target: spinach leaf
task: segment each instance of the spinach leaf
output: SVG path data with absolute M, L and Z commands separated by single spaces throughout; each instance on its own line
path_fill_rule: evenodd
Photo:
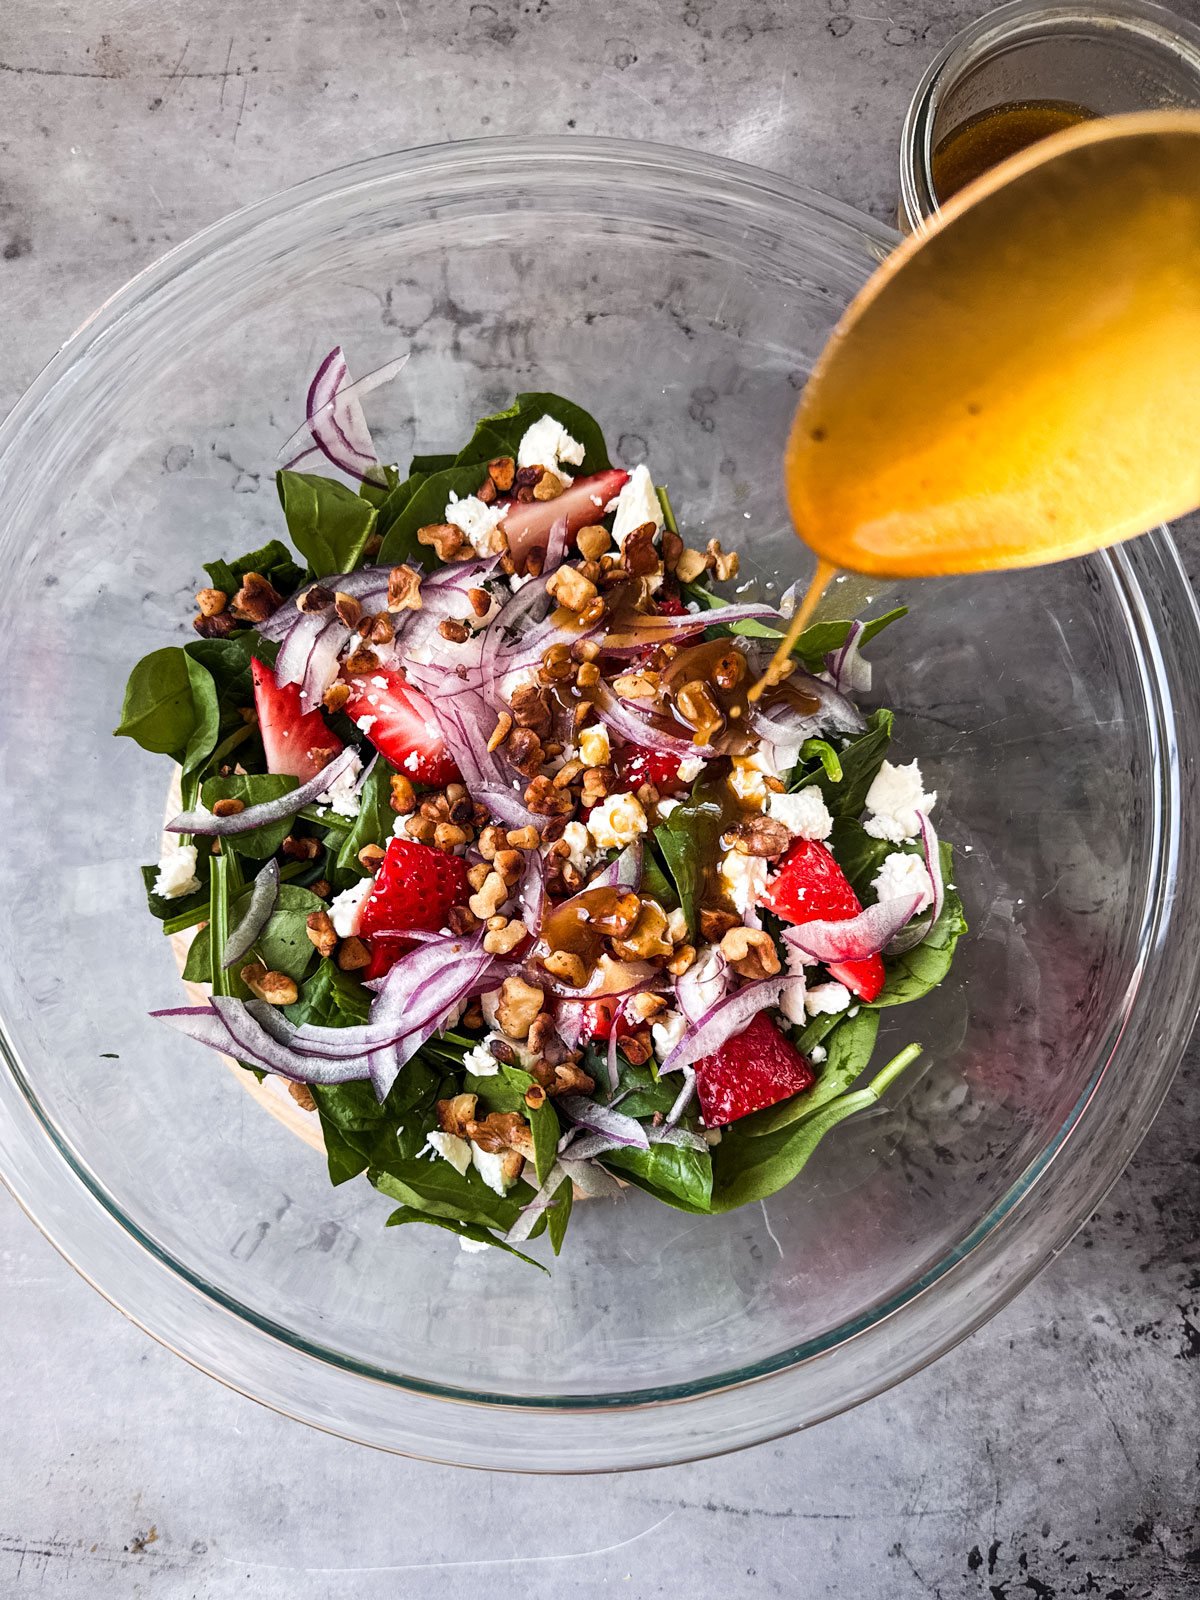
M 652 1117 L 656 1112 L 664 1115 L 672 1108 L 683 1082 L 678 1076 L 659 1079 L 653 1066 L 633 1066 L 618 1049 L 618 1093 L 623 1095 L 620 1108 L 623 1113 L 638 1119 Z M 605 1049 L 587 1046 L 584 1053 L 583 1067 L 597 1082 L 596 1098 L 601 1104 L 609 1100 Z
M 384 564 L 419 560 L 428 565 L 433 554 L 430 548 L 420 545 L 416 536 L 421 527 L 445 522 L 445 512 L 452 492 L 462 499 L 474 495 L 481 485 L 481 469 L 477 464 L 455 466 L 420 479 L 405 497 L 405 490 L 414 480 L 410 479 L 395 492 L 396 507 L 393 513 L 393 497 L 389 497 L 380 514 L 381 520 L 388 518 L 378 561 Z
M 375 527 L 378 512 L 369 502 L 334 480 L 314 475 L 280 470 L 277 474 L 277 487 L 293 543 L 306 558 L 314 578 L 353 571 L 360 562 L 366 543 Z
M 398 485 L 400 480 L 397 468 L 393 465 L 383 465 L 383 482 L 373 482 L 365 480 L 359 484 L 358 495 L 378 510 Z M 379 531 L 377 522 L 376 531 Z
M 941 982 L 949 971 L 958 939 L 968 928 L 958 892 L 949 886 L 953 868 L 952 846 L 943 841 L 941 847 L 942 870 L 946 882 L 945 897 L 940 915 L 923 942 L 903 955 L 885 958 L 886 979 L 882 992 L 871 1004 L 876 1007 L 904 1004 L 922 997 Z
M 549 1274 L 548 1269 L 541 1263 L 518 1250 L 479 1225 L 467 1223 L 425 1213 L 408 1206 L 401 1206 L 388 1217 L 386 1225 L 390 1227 L 414 1223 L 424 1223 L 444 1229 L 462 1237 L 497 1248 L 538 1269 Z
M 409 464 L 409 477 L 428 476 L 448 469 L 456 464 L 457 456 L 452 453 L 415 455 Z
M 809 665 L 823 667 L 825 655 L 842 647 L 851 627 L 851 620 L 831 620 L 813 624 L 800 635 L 793 650 Z M 864 626 L 858 642 L 861 649 L 885 628 L 906 615 L 908 610 L 907 606 L 899 606 L 877 618 L 871 619 Z
M 640 894 L 654 899 L 668 911 L 675 909 L 679 904 L 678 896 L 651 851 L 647 850 L 644 854 L 642 875 L 640 885 Z
M 299 786 L 296 777 L 280 774 L 232 774 L 227 777 L 216 777 L 205 780 L 201 792 L 203 806 L 211 810 L 218 799 L 239 798 L 247 808 L 283 796 Z M 294 818 L 286 817 L 243 833 L 224 835 L 223 849 L 248 857 L 263 860 L 275 854 L 290 830 Z
M 197 662 L 209 673 L 216 689 L 221 737 L 245 725 L 240 709 L 254 706 L 254 696 L 251 666 L 257 635 L 249 632 L 240 632 L 225 639 L 197 639 L 182 647 L 188 657 Z
M 395 1160 L 386 1171 L 372 1168 L 368 1175 L 375 1187 L 400 1203 L 432 1216 L 508 1231 L 533 1193 L 528 1184 L 518 1183 L 503 1199 L 487 1186 L 473 1166 L 462 1175 L 448 1162 L 439 1158 L 427 1159 Z
M 332 1183 L 339 1184 L 372 1167 L 386 1169 L 403 1159 L 416 1157 L 433 1122 L 435 1104 L 444 1083 L 443 1076 L 418 1055 L 404 1067 L 386 1100 L 380 1105 L 368 1080 L 332 1086 L 309 1085 L 320 1115 Z M 355 1020 L 353 1013 L 336 1011 L 328 1018 L 312 1018 L 326 1025 L 348 1025 Z M 295 1020 L 295 1006 L 287 1012 Z
M 725 1211 L 770 1196 L 795 1179 L 827 1132 L 847 1117 L 874 1104 L 886 1088 L 920 1052 L 920 1046 L 909 1046 L 883 1068 L 865 1089 L 837 1095 L 807 1117 L 760 1138 L 746 1133 L 739 1122 L 730 1126 L 713 1154 L 714 1181 L 712 1211 Z
M 223 591 L 231 598 L 241 586 L 242 581 L 247 573 L 253 571 L 269 581 L 280 594 L 288 595 L 298 587 L 304 575 L 302 569 L 295 564 L 291 553 L 281 541 L 273 539 L 264 546 L 237 558 L 231 564 L 221 560 L 203 564 L 213 586 Z
M 547 413 L 561 424 L 572 437 L 584 446 L 584 459 L 578 469 L 571 467 L 572 474 L 590 474 L 609 468 L 610 463 L 602 431 L 591 415 L 565 398 L 549 392 L 525 392 L 517 395 L 512 405 L 506 410 L 484 419 L 477 425 L 474 435 L 457 457 L 458 464 L 486 462 L 502 455 L 517 456 L 521 439 L 529 427 Z
M 357 877 L 372 876 L 371 872 L 358 859 L 359 852 L 368 845 L 376 845 L 386 849 L 396 817 L 390 806 L 391 780 L 396 770 L 379 755 L 362 786 L 359 799 L 359 810 L 348 831 L 342 838 L 336 861 L 337 870 Z
M 241 966 L 259 955 L 269 970 L 283 972 L 299 983 L 309 968 L 315 951 L 307 936 L 306 919 L 311 913 L 325 909 L 325 902 L 306 890 L 289 883 L 280 886 L 276 909 Z M 190 947 L 183 977 L 191 981 L 208 981 L 211 964 L 211 922 L 210 927 L 201 929 Z M 231 902 L 228 909 L 228 927 L 235 928 L 249 907 L 251 890 L 247 889 Z M 214 867 L 228 857 L 212 857 Z M 236 973 L 236 966 L 224 975 L 229 980 Z M 218 963 L 224 946 L 223 940 L 217 951 Z M 295 1010 L 294 1006 L 287 1009 L 290 1018 Z M 245 994 L 239 983 L 238 993 Z
M 878 1012 L 862 1006 L 852 1018 L 843 1013 L 827 1036 L 827 1058 L 814 1085 L 787 1100 L 741 1120 L 736 1126 L 745 1136 L 760 1137 L 771 1134 L 807 1118 L 830 1100 L 849 1089 L 868 1066 L 875 1046 L 879 1025 Z
M 302 985 L 299 1000 L 285 1009 L 285 1016 L 298 1027 L 308 1023 L 328 1027 L 362 1025 L 368 1021 L 372 995 L 352 974 L 342 972 L 333 960 L 326 958 Z
M 811 738 L 804 741 L 800 751 L 800 760 L 806 763 L 815 759 L 819 761 L 827 778 L 834 783 L 840 782 L 844 773 L 838 753 L 828 741 L 817 738 Z
M 689 936 L 695 938 L 698 908 L 704 888 L 706 865 L 716 858 L 718 840 L 724 825 L 722 806 L 716 798 L 700 790 L 673 810 L 665 823 L 660 823 L 654 830 L 655 843 L 675 884 L 680 905 L 688 922 Z
M 803 778 L 796 787 L 802 788 L 814 783 L 820 788 L 827 807 L 834 816 L 856 817 L 864 810 L 867 793 L 885 758 L 889 747 L 894 719 L 891 710 L 879 709 L 871 714 L 866 731 L 852 740 L 840 753 L 842 779 L 835 783 L 829 778 L 823 768 Z
M 167 647 L 143 657 L 133 669 L 125 689 L 121 721 L 114 735 L 129 737 L 147 751 L 170 755 L 189 774 L 207 757 L 217 740 L 220 721 L 217 689 L 209 672 L 181 647 Z
M 877 839 L 867 833 L 860 822 L 851 817 L 835 817 L 832 830 L 826 843 L 861 901 L 872 901 L 876 898 L 870 886 L 886 857 L 897 848 L 890 841 Z
M 604 1166 L 617 1169 L 620 1176 L 680 1209 L 702 1212 L 709 1211 L 713 1189 L 713 1167 L 711 1154 L 661 1142 L 645 1150 L 628 1147 L 605 1153 L 600 1159 Z

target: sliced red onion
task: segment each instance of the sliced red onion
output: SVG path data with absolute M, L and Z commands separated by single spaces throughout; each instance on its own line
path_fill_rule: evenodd
M 932 884 L 934 897 L 926 917 L 897 935 L 888 946 L 885 953 L 889 955 L 902 954 L 922 943 L 940 916 L 945 897 L 945 890 L 942 872 L 938 836 L 927 814 L 918 810 L 917 815 L 920 823 L 925 864 Z
M 335 617 L 317 638 L 305 664 L 301 680 L 300 697 L 310 708 L 314 708 L 322 701 L 325 694 L 338 675 L 341 652 L 350 639 L 349 630 Z
M 165 831 L 218 836 L 240 834 L 295 814 L 327 791 L 357 758 L 357 752 L 349 745 L 311 780 L 276 799 L 248 807 L 234 816 L 217 816 L 203 808 L 181 813 L 165 825 Z
M 539 852 L 534 848 L 527 855 L 519 890 L 521 920 L 532 937 L 537 938 L 540 932 L 546 901 L 545 863 Z
M 519 1244 L 528 1240 L 538 1220 L 554 1202 L 554 1196 L 563 1183 L 570 1181 L 567 1173 L 561 1163 L 556 1161 L 531 1201 L 523 1207 L 516 1221 L 505 1235 L 505 1243 Z
M 834 688 L 843 695 L 869 691 L 871 686 L 871 665 L 861 657 L 859 641 L 866 625 L 855 619 L 850 625 L 841 649 L 825 654 L 825 664 Z
M 365 482 L 383 483 L 385 479 L 360 402 L 361 396 L 395 377 L 408 361 L 408 354 L 395 359 L 355 382 L 351 382 L 344 354 L 338 345 L 322 362 L 311 383 L 307 399 L 307 421 L 285 444 L 279 455 L 285 455 L 307 432 L 330 461 L 348 475 Z
M 644 852 L 642 839 L 638 837 L 621 851 L 619 855 L 587 883 L 587 888 L 606 887 L 637 888 L 641 882 Z
M 603 1135 L 623 1145 L 645 1149 L 650 1147 L 646 1132 L 636 1120 L 608 1107 L 600 1106 L 583 1096 L 569 1095 L 560 1098 L 555 1104 L 576 1124 L 591 1132 Z
M 692 740 L 664 733 L 616 697 L 601 679 L 596 707 L 599 718 L 625 739 L 642 747 L 676 756 L 680 759 L 710 758 L 718 754 L 712 746 L 695 744 Z
M 809 693 L 820 702 L 818 710 L 812 713 L 805 713 L 786 699 L 776 701 L 765 710 L 755 709 L 750 722 L 751 729 L 773 744 L 795 745 L 823 731 L 861 733 L 867 725 L 859 710 L 829 683 L 808 674 L 795 673 L 786 681 Z
M 296 1082 L 331 1084 L 366 1078 L 367 1072 L 364 1061 L 310 1061 L 295 1056 L 249 1016 L 241 1001 L 226 1000 L 219 1010 L 217 1003 L 225 997 L 214 997 L 213 1003 L 206 1007 L 169 1009 L 152 1012 L 153 1016 L 198 1042 Z
M 278 607 L 264 622 L 256 625 L 256 630 L 262 637 L 277 642 L 284 640 L 294 628 L 304 620 L 328 619 L 332 612 L 300 612 L 296 601 L 313 588 L 318 587 L 347 594 L 362 601 L 373 597 L 377 591 L 386 592 L 390 567 L 376 565 L 361 568 L 349 573 L 328 575 L 304 587 Z
M 649 1127 L 647 1131 L 651 1145 L 665 1143 L 699 1152 L 706 1152 L 709 1147 L 706 1140 L 700 1134 L 666 1123 Z
M 542 575 L 547 576 L 556 570 L 561 564 L 566 554 L 569 538 L 569 526 L 566 518 L 562 517 L 555 522 L 551 528 L 543 562 Z
M 572 1157 L 561 1157 L 560 1165 L 581 1193 L 590 1198 L 597 1197 L 620 1196 L 621 1186 L 613 1175 L 591 1161 L 576 1160 Z
M 695 1070 L 689 1065 L 682 1068 L 685 1082 L 665 1119 L 664 1126 L 673 1129 L 688 1108 L 696 1092 Z
M 256 876 L 247 911 L 228 937 L 222 955 L 222 967 L 228 969 L 251 949 L 273 914 L 279 896 L 280 870 L 278 861 L 271 857 Z
M 661 1065 L 660 1076 L 690 1065 L 711 1054 L 744 1029 L 757 1013 L 777 1003 L 787 979 L 784 975 L 744 983 L 741 988 L 712 1005 L 697 1023 L 691 1024 L 679 1042 Z
M 676 981 L 676 1000 L 680 1011 L 690 1024 L 697 1024 L 711 1007 L 726 994 L 733 980 L 733 975 L 727 959 L 717 950 L 718 964 L 713 972 L 706 972 L 702 978 L 699 973 L 703 963 L 699 958 Z
M 614 1017 L 607 1042 L 606 1059 L 606 1070 L 610 1096 L 616 1096 L 619 1085 L 618 1038 L 616 1023 L 618 1017 Z M 625 1009 L 623 1004 L 618 1015 Z
M 761 604 L 751 603 L 714 608 L 710 611 L 673 616 L 661 614 L 639 616 L 634 624 L 624 629 L 614 629 L 605 634 L 604 648 L 607 653 L 625 654 L 666 642 L 678 643 L 682 636 L 703 630 L 714 625 L 769 618 L 778 623 L 778 614 L 772 607 Z
M 631 1147 L 626 1142 L 607 1134 L 595 1133 L 588 1133 L 571 1142 L 569 1146 L 569 1157 L 581 1167 L 596 1157 L 619 1149 Z
M 881 952 L 914 915 L 924 896 L 919 890 L 906 895 L 887 899 L 868 907 L 855 916 L 839 921 L 815 920 L 785 928 L 783 936 L 787 943 L 812 961 L 840 963 L 863 960 Z

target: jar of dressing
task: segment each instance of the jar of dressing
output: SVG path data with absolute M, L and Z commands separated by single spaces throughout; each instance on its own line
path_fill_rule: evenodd
M 1000 161 L 1051 133 L 1094 117 L 1170 107 L 1200 107 L 1200 28 L 1149 0 L 1103 0 L 1096 4 L 1045 4 L 1016 0 L 984 15 L 955 36 L 928 68 L 910 104 L 902 130 L 900 228 L 917 231 L 953 193 Z

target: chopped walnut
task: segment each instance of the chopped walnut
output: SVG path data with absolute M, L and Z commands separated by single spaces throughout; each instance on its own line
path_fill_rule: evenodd
M 387 644 L 393 641 L 395 634 L 394 626 L 387 612 L 380 612 L 369 620 L 369 626 L 364 636 L 368 643 L 378 645 Z
M 282 598 L 267 579 L 255 572 L 247 572 L 243 577 L 241 586 L 231 603 L 233 611 L 240 617 L 255 623 L 265 621 L 283 603 Z
M 452 906 L 447 915 L 447 924 L 454 935 L 466 935 L 476 931 L 480 924 L 478 919 L 467 906 Z
M 497 489 L 490 476 L 485 478 L 475 492 L 476 497 L 485 505 L 493 505 L 497 499 Z
M 343 681 L 337 681 L 329 686 L 323 697 L 323 706 L 332 713 L 342 710 L 350 697 L 350 686 Z
M 699 915 L 701 933 L 706 942 L 719 942 L 725 932 L 741 923 L 741 917 L 732 910 L 702 906 Z
M 437 1101 L 437 1110 L 438 1120 L 442 1130 L 460 1137 L 465 1137 L 466 1125 L 474 1120 L 478 1099 L 474 1094 L 462 1093 L 453 1097 Z
M 574 801 L 569 791 L 556 789 L 551 779 L 542 774 L 533 778 L 524 795 L 524 803 L 534 814 L 555 817 L 567 816 L 574 808 Z
M 587 982 L 587 969 L 581 957 L 573 952 L 558 950 L 550 953 L 541 959 L 541 963 L 545 970 L 553 976 L 560 978 L 574 987 L 581 987 Z
M 592 600 L 579 612 L 579 622 L 586 626 L 591 626 L 599 622 L 606 613 L 606 603 L 603 596 L 598 595 Z
M 280 1007 L 294 1004 L 298 998 L 298 988 L 294 980 L 282 972 L 268 971 L 262 964 L 251 964 L 241 969 L 240 974 L 242 980 L 256 997 L 270 1005 Z
M 761 979 L 778 973 L 781 966 L 774 942 L 769 933 L 763 930 L 738 926 L 728 930 L 721 940 L 720 949 L 733 968 L 740 976 L 751 979 Z
M 616 779 L 615 769 L 610 763 L 584 770 L 581 798 L 583 806 L 594 806 L 609 795 L 611 785 Z
M 486 617 L 491 608 L 492 598 L 486 589 L 473 587 L 468 590 L 468 600 L 475 617 L 481 619 Z
M 534 684 L 525 684 L 517 687 L 511 696 L 510 703 L 513 718 L 518 728 L 532 730 L 543 738 L 550 732 L 552 717 L 548 688 Z
M 674 947 L 666 936 L 667 915 L 657 902 L 647 899 L 642 902 L 640 912 L 634 926 L 621 938 L 614 938 L 612 947 L 615 955 L 622 960 L 643 960 L 658 956 L 671 956 Z
M 334 604 L 334 593 L 320 584 L 313 584 L 296 595 L 295 604 L 301 612 L 306 614 L 326 612 Z
M 339 753 L 340 747 L 332 745 L 328 746 L 311 746 L 305 752 L 306 760 L 319 769 L 328 765 Z
M 500 874 L 490 870 L 482 885 L 470 898 L 468 903 L 472 912 L 483 920 L 492 916 L 509 897 L 509 887 Z
M 227 604 L 227 596 L 224 591 L 214 588 L 205 588 L 196 593 L 195 599 L 200 613 L 204 618 L 214 616 L 224 611 Z
M 535 828 L 531 825 L 526 825 L 521 828 L 508 830 L 506 834 L 506 843 L 509 848 L 525 851 L 536 848 L 540 842 L 540 836 Z
M 519 880 L 524 870 L 524 858 L 519 849 L 507 847 L 496 852 L 493 863 L 494 870 L 498 871 L 507 883 L 511 886 Z
M 471 836 L 467 829 L 453 822 L 442 822 L 435 825 L 433 841 L 435 848 L 445 853 L 450 853 L 459 847 L 468 843 Z
M 381 847 L 375 844 L 368 844 L 359 850 L 357 859 L 367 872 L 373 875 L 377 873 L 383 861 L 385 853 Z
M 333 954 L 337 944 L 337 935 L 328 912 L 318 911 L 309 915 L 306 920 L 307 936 L 322 958 L 327 958 Z
M 643 1065 L 649 1060 L 652 1053 L 652 1039 L 649 1029 L 641 1029 L 621 1040 L 621 1050 L 631 1065 L 638 1066 Z
M 391 778 L 389 802 L 391 810 L 399 815 L 410 815 L 416 808 L 417 802 L 412 782 L 403 774 L 396 774 Z
M 516 469 L 513 457 L 506 456 L 492 460 L 488 463 L 487 472 L 496 489 L 502 493 L 509 491 L 513 486 Z
M 734 690 L 746 675 L 748 668 L 746 656 L 740 651 L 732 647 L 721 655 L 711 669 L 713 680 L 718 687 L 727 691 Z
M 527 1037 L 533 1020 L 542 1009 L 544 1002 L 544 993 L 540 988 L 528 983 L 519 976 L 511 976 L 502 983 L 496 1014 L 500 1028 L 509 1037 L 515 1040 L 522 1040 Z
M 731 848 L 742 854 L 767 859 L 775 859 L 787 850 L 791 836 L 787 827 L 782 821 L 763 815 L 737 822 L 727 829 L 721 840 L 723 848 Z
M 566 1094 L 580 1094 L 589 1095 L 595 1090 L 595 1080 L 580 1067 L 570 1061 L 553 1067 L 553 1082 L 545 1087 L 550 1098 Z
M 685 547 L 676 555 L 675 572 L 680 581 L 686 583 L 695 582 L 708 568 L 708 558 L 701 552 L 689 547 Z
M 490 865 L 485 861 L 472 865 L 467 872 L 467 879 L 472 891 L 478 891 L 486 880 L 491 871 Z
M 634 576 L 646 577 L 659 571 L 659 558 L 654 546 L 656 523 L 649 522 L 629 531 L 622 543 L 622 561 L 627 571 Z
M 471 630 L 467 623 L 458 619 L 444 619 L 438 625 L 438 632 L 443 639 L 456 644 L 463 644 L 471 635 Z
M 719 539 L 711 539 L 707 545 L 707 561 L 712 565 L 715 577 L 720 581 L 730 581 L 738 575 L 739 567 L 739 555 L 735 552 L 723 553 Z
M 539 736 L 530 728 L 516 728 L 509 736 L 505 748 L 507 758 L 514 768 L 527 778 L 534 778 L 540 770 L 543 760 L 543 753 Z
M 331 891 L 331 886 L 328 881 L 322 878 L 315 881 L 309 885 L 309 892 L 320 898 L 327 898 Z
M 576 613 L 582 613 L 597 597 L 596 586 L 569 565 L 563 564 L 546 580 L 545 589 L 559 604 Z
M 407 836 L 421 843 L 431 843 L 434 836 L 436 825 L 434 821 L 419 815 L 407 816 L 404 823 L 404 831 Z
M 460 529 L 451 523 L 427 525 L 417 530 L 417 539 L 420 544 L 433 547 L 441 561 L 451 561 L 467 558 L 474 553 L 469 543 Z
M 680 976 L 689 969 L 696 959 L 696 952 L 694 947 L 688 943 L 678 948 L 671 959 L 666 964 L 666 970 L 676 977 Z
M 479 837 L 478 844 L 479 851 L 486 861 L 490 861 L 494 859 L 498 852 L 509 847 L 509 842 L 507 832 L 504 827 L 498 824 L 491 824 L 483 829 Z
M 553 471 L 545 469 L 533 490 L 534 501 L 548 501 L 558 497 L 564 492 L 566 485 Z
M 316 1103 L 307 1084 L 291 1081 L 287 1081 L 287 1088 L 290 1095 L 303 1110 L 310 1112 L 316 1112 Z
M 667 1001 L 663 996 L 644 992 L 633 995 L 629 1003 L 630 1007 L 640 1020 L 646 1021 L 667 1007 Z
M 407 609 L 418 610 L 422 605 L 420 590 L 420 575 L 408 564 L 392 566 L 389 574 L 387 597 L 387 610 L 393 614 Z
M 347 658 L 344 664 L 347 671 L 354 675 L 363 675 L 377 671 L 379 665 L 378 658 L 374 651 L 364 643 L 360 643 Z
M 668 573 L 674 572 L 684 548 L 682 538 L 676 533 L 664 528 L 661 537 L 661 547 L 664 570 Z
M 588 561 L 597 561 L 610 546 L 610 535 L 607 529 L 600 525 L 595 525 L 580 529 L 576 535 L 576 543 L 581 555 Z
M 659 691 L 659 675 L 655 672 L 646 670 L 621 675 L 614 679 L 613 688 L 617 695 L 624 699 L 654 699 Z
M 351 937 L 342 941 L 336 959 L 339 969 L 345 971 L 353 971 L 369 966 L 371 959 L 371 953 L 364 941 L 356 937 Z
M 230 611 L 226 610 L 218 614 L 210 616 L 198 615 L 193 620 L 193 628 L 202 638 L 227 638 L 239 627 L 238 621 Z
M 487 747 L 490 752 L 499 748 L 507 738 L 513 726 L 512 716 L 507 712 L 502 710 L 498 714 L 497 724 L 488 741 Z
M 245 804 L 242 800 L 232 797 L 219 799 L 215 802 L 212 809 L 214 815 L 220 817 L 239 815 L 245 808 Z
M 484 935 L 483 948 L 487 953 L 495 955 L 508 954 L 527 937 L 527 930 L 524 923 L 518 919 L 511 919 L 500 929 L 490 930 Z
M 694 680 L 681 686 L 675 694 L 675 704 L 680 714 L 695 730 L 694 738 L 697 743 L 705 743 L 724 726 L 724 715 L 705 683 L 700 680 Z
M 321 853 L 322 847 L 319 841 L 313 836 L 297 837 L 288 835 L 282 842 L 281 847 L 282 853 L 293 859 L 300 860 L 314 860 Z
M 572 758 L 564 763 L 562 767 L 555 773 L 552 781 L 557 788 L 566 788 L 580 776 L 585 769 L 585 763 L 577 758 Z
M 341 592 L 335 592 L 334 608 L 338 617 L 347 628 L 355 629 L 363 615 L 361 605 L 357 598 L 347 593 Z

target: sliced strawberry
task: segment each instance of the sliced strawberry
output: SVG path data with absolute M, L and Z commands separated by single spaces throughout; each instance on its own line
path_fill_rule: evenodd
M 624 1002 L 620 995 L 598 998 L 588 1002 L 581 1007 L 580 1038 L 607 1042 L 615 1028 L 618 1039 L 634 1033 L 639 1025 L 621 1014 Z
M 761 898 L 763 904 L 784 920 L 797 924 L 818 920 L 841 921 L 857 915 L 863 907 L 837 862 L 825 845 L 818 841 L 797 840 L 780 860 L 778 871 Z M 827 968 L 832 980 L 843 984 L 860 999 L 868 1002 L 875 999 L 883 988 L 885 973 L 881 956 L 876 954 L 859 961 L 830 964 Z
M 785 1038 L 762 1011 L 744 1029 L 713 1053 L 695 1062 L 696 1085 L 703 1119 L 708 1127 L 723 1125 L 788 1098 L 810 1087 L 816 1078 L 807 1059 Z
M 377 936 L 402 928 L 436 931 L 443 927 L 451 907 L 466 904 L 471 893 L 464 860 L 408 838 L 395 836 L 390 839 L 370 896 L 363 903 L 359 917 L 359 933 L 371 941 L 372 961 L 364 976 L 371 979 L 383 976 L 398 957 L 412 948 L 413 940 Z
M 269 773 L 295 776 L 303 783 L 309 781 L 343 749 L 342 741 L 328 727 L 319 708 L 303 711 L 297 684 L 278 685 L 273 669 L 252 657 L 251 665 L 256 710 Z
M 678 594 L 659 594 L 656 598 L 656 606 L 659 614 L 676 617 L 686 615 L 686 607 Z
M 631 744 L 625 745 L 616 755 L 616 766 L 626 786 L 634 791 L 644 783 L 651 783 L 661 791 L 679 790 L 685 786 L 679 776 L 679 756 Z
M 446 751 L 443 736 L 430 702 L 395 671 L 381 671 L 350 678 L 351 692 L 343 710 L 356 722 L 370 720 L 364 729 L 369 740 L 394 767 L 409 778 L 431 786 L 441 786 L 459 779 L 458 769 Z
M 619 469 L 610 470 L 579 478 L 562 494 L 549 501 L 513 502 L 500 525 L 508 538 L 509 551 L 518 562 L 536 544 L 546 547 L 552 526 L 565 516 L 571 537 L 583 527 L 598 523 L 603 518 L 605 505 L 618 495 L 629 479 L 629 473 Z

